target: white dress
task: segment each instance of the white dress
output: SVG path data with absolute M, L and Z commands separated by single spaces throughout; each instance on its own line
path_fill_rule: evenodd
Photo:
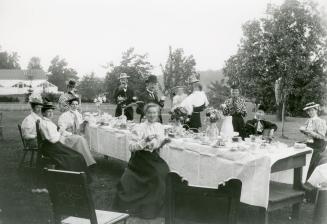
M 196 90 L 196 91 L 193 92 L 188 96 L 184 99 L 180 105 L 185 108 L 188 112 L 189 115 L 192 114 L 193 110 L 194 107 L 198 107 L 203 105 L 208 106 L 209 104 L 209 102 L 205 93 L 205 92 Z
M 220 134 L 225 137 L 228 137 L 229 138 L 234 136 L 234 131 L 232 121 L 232 116 L 225 116 L 225 117 L 222 123 L 221 130 Z
M 43 133 L 45 138 L 52 143 L 60 142 L 61 143 L 75 151 L 76 151 L 83 155 L 84 158 L 87 165 L 88 166 L 89 166 L 96 163 L 91 153 L 87 142 L 85 138 L 81 136 L 77 135 L 73 135 L 67 131 L 63 131 L 59 132 L 56 125 L 49 119 L 44 117 L 40 123 L 40 127 Z
M 61 130 L 64 130 L 73 134 L 78 134 L 80 130 L 81 124 L 83 123 L 83 119 L 81 114 L 77 111 L 74 111 L 70 110 L 65 112 L 60 115 L 58 121 L 58 125 Z

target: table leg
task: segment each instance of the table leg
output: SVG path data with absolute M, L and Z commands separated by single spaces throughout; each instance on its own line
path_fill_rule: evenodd
M 302 167 L 299 167 L 294 169 L 293 187 L 293 188 L 298 190 L 302 190 L 303 189 L 302 184 L 302 179 L 303 171 Z M 299 219 L 299 215 L 301 206 L 301 203 L 297 203 L 292 205 L 292 219 L 298 220 Z

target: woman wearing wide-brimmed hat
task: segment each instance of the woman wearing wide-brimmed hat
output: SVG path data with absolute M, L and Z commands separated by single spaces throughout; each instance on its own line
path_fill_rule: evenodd
M 202 89 L 202 86 L 199 81 L 195 76 L 191 76 L 188 83 L 192 86 L 192 93 L 184 99 L 182 103 L 181 102 L 181 107 L 183 107 L 187 110 L 189 115 L 190 115 L 190 119 L 187 123 L 188 127 L 189 128 L 195 132 L 198 132 L 200 127 L 202 127 L 200 114 L 209 104 L 207 97 L 205 93 Z
M 65 145 L 65 138 L 58 130 L 57 125 L 51 120 L 53 117 L 53 111 L 56 107 L 50 102 L 43 104 L 42 110 L 43 118 L 40 123 L 40 127 L 41 131 L 45 138 L 44 143 L 42 146 L 41 151 L 43 153 L 54 161 L 57 169 L 60 169 L 74 171 L 87 171 L 87 166 L 86 162 L 81 154 L 75 151 L 71 148 Z
M 42 98 L 40 94 L 31 94 L 29 98 L 29 102 L 32 110 L 30 114 L 23 120 L 21 127 L 22 131 L 22 135 L 28 147 L 33 148 L 37 148 L 36 133 L 36 121 L 42 119 L 42 115 L 41 111 L 43 103 L 43 102 Z
M 303 110 L 308 114 L 310 118 L 306 121 L 304 126 L 300 127 L 300 132 L 307 136 L 308 138 L 306 142 L 307 146 L 312 148 L 313 152 L 308 171 L 307 178 L 308 179 L 314 170 L 319 164 L 320 166 L 321 158 L 321 153 L 324 152 L 326 146 L 325 137 L 327 129 L 326 121 L 318 117 L 319 104 L 313 103 L 315 102 L 309 102 L 311 103 L 307 103 Z
M 67 102 L 67 100 L 74 98 L 79 97 L 76 92 L 76 81 L 72 79 L 67 82 L 67 92 L 63 93 L 59 98 L 58 102 L 60 111 L 63 112 L 65 112 L 69 110 L 69 106 Z

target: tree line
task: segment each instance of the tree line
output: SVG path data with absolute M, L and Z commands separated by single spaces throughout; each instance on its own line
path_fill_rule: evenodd
M 293 116 L 303 115 L 302 107 L 308 102 L 313 101 L 326 106 L 327 93 L 326 89 L 327 83 L 327 24 L 325 13 L 318 10 L 318 5 L 311 1 L 285 0 L 283 4 L 279 5 L 268 4 L 265 17 L 245 22 L 242 27 L 243 33 L 236 53 L 226 60 L 223 69 L 223 73 L 227 82 L 212 82 L 207 89 L 210 103 L 214 106 L 221 104 L 229 95 L 228 85 L 235 80 L 240 82 L 242 95 L 248 99 L 265 104 L 269 111 L 287 114 Z M 105 92 L 109 100 L 113 103 L 113 93 L 119 82 L 119 74 L 123 72 L 130 76 L 129 83 L 137 94 L 145 90 L 144 82 L 147 77 L 153 73 L 153 65 L 149 62 L 147 54 L 136 53 L 134 48 L 128 48 L 122 55 L 120 63 L 116 65 L 109 63 L 106 67 L 107 71 L 105 79 L 97 78 L 94 73 L 84 75 L 79 81 L 78 89 L 84 101 L 92 101 L 97 94 Z M 196 61 L 193 55 L 185 55 L 183 49 L 169 47 L 167 60 L 161 67 L 163 82 L 159 89 L 166 95 L 172 96 L 172 87 L 179 85 L 187 85 L 188 78 L 192 75 L 200 76 L 196 69 Z M 52 61 L 48 69 L 49 81 L 57 86 L 60 91 L 65 91 L 65 82 L 71 78 L 78 80 L 77 72 L 69 66 L 65 59 L 56 56 Z M 0 50 L 0 68 L 13 68 L 20 69 L 18 54 L 5 52 Z M 33 56 L 27 68 L 42 69 L 39 58 Z M 276 80 L 279 80 L 278 87 L 280 91 L 276 94 Z M 277 94 L 279 101 L 275 102 Z

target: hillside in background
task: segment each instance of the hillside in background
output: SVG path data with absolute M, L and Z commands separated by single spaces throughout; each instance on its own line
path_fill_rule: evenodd
M 200 81 L 206 91 L 208 85 L 213 81 L 214 82 L 216 81 L 221 82 L 221 80 L 226 79 L 223 74 L 223 73 L 222 69 L 218 70 L 214 70 L 198 71 L 200 74 Z M 157 76 L 159 84 L 163 87 L 163 75 L 158 75 L 160 76 Z
M 201 83 L 206 90 L 207 88 L 207 87 L 211 82 L 215 82 L 216 81 L 220 82 L 224 79 L 226 79 L 223 74 L 223 73 L 222 69 L 218 70 L 213 70 L 199 71 L 200 75 L 200 79 Z

